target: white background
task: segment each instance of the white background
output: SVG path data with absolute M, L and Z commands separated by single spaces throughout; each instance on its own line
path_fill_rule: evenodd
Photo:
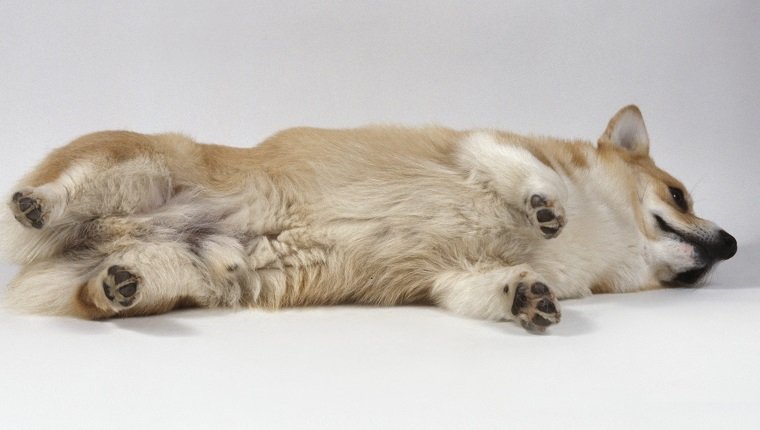
M 604 296 L 564 303 L 564 321 L 547 336 L 530 336 L 511 324 L 467 320 L 430 308 L 375 309 L 351 307 L 262 312 L 190 311 L 149 318 L 101 322 L 22 316 L 0 311 L 0 428 L 543 428 L 758 428 L 760 424 L 760 268 L 760 233 L 756 218 L 760 163 L 757 151 L 760 117 L 760 3 L 752 1 L 537 2 L 367 1 L 91 1 L 0 1 L 0 184 L 3 193 L 50 150 L 83 133 L 103 129 L 129 129 L 142 132 L 183 131 L 202 141 L 250 147 L 278 129 L 298 125 L 345 127 L 381 122 L 493 128 L 595 140 L 619 106 L 638 103 L 647 121 L 655 160 L 690 186 L 700 215 L 715 220 L 739 239 L 739 255 L 719 267 L 705 288 Z M 0 266 L 0 283 L 5 286 L 18 268 L 6 263 Z

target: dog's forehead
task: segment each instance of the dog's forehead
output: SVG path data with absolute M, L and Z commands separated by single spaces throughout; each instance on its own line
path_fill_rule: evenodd
M 646 180 L 638 182 L 648 184 L 649 187 L 654 182 L 663 186 L 656 188 L 667 190 L 668 187 L 680 188 L 686 194 L 688 194 L 682 182 L 666 171 L 658 167 L 652 158 L 648 155 L 636 154 L 612 144 L 604 144 L 597 147 L 601 160 L 606 160 L 614 166 L 621 162 L 630 168 L 634 173 L 644 176 Z
M 669 173 L 657 166 L 652 158 L 648 157 L 633 157 L 627 162 L 640 173 L 647 175 L 650 179 L 662 184 L 666 187 L 672 187 L 681 189 L 686 195 L 688 192 L 682 182 Z

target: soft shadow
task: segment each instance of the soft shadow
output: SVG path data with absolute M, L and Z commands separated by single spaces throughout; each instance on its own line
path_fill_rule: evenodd
M 142 317 L 134 317 L 119 319 L 113 319 L 101 322 L 103 323 L 119 329 L 157 337 L 188 337 L 200 335 L 200 332 L 190 325 L 177 321 L 176 313 Z
M 112 319 L 103 322 L 119 329 L 159 337 L 187 337 L 200 335 L 200 331 L 195 328 L 193 320 L 225 317 L 247 309 L 231 309 L 217 308 L 213 309 L 203 308 L 186 308 L 188 309 L 175 310 L 165 314 L 141 317 L 132 317 L 120 319 Z
M 560 323 L 553 327 L 549 328 L 548 333 L 554 336 L 571 337 L 585 335 L 592 333 L 596 330 L 591 319 L 587 318 L 582 312 L 570 309 L 566 306 L 561 309 L 562 317 Z
M 698 293 L 698 288 L 665 288 L 653 290 L 636 292 L 598 294 L 588 298 L 584 299 L 588 305 L 596 305 L 615 306 L 633 308 L 643 308 L 670 307 L 675 303 L 679 303 L 684 297 Z
M 55 319 L 55 321 L 50 322 L 58 328 L 74 333 L 90 335 L 105 335 L 113 332 L 113 327 L 110 326 L 102 321 L 95 321 L 65 317 L 51 317 Z
M 192 320 L 214 318 L 222 317 L 234 314 L 240 312 L 251 311 L 251 309 L 243 308 L 238 309 L 224 308 L 189 308 L 185 309 L 171 311 L 170 315 L 175 319 Z

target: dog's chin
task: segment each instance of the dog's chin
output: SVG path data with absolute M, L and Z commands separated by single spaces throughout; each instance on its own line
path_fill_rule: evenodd
M 712 265 L 705 265 L 707 266 L 692 269 L 678 273 L 670 280 L 666 282 L 668 286 L 677 287 L 692 287 L 697 286 L 707 273 L 708 273 Z

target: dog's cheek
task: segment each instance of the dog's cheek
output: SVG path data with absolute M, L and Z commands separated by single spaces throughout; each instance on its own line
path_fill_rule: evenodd
M 693 269 L 703 265 L 702 259 L 693 245 L 684 242 L 673 240 L 662 240 L 653 246 L 654 254 L 654 262 L 666 265 L 674 272 L 676 273 Z

